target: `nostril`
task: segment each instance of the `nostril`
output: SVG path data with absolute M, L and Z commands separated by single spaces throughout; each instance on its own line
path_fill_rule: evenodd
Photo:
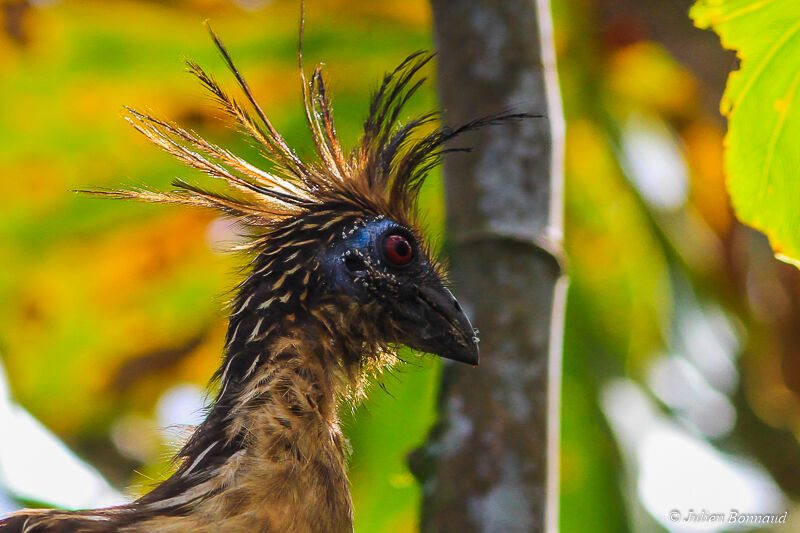
M 347 270 L 353 273 L 357 272 L 364 271 L 366 266 L 362 258 L 355 254 L 351 253 L 345 255 L 345 266 Z
M 462 312 L 462 308 L 458 301 L 454 299 L 453 302 L 453 304 L 456 310 L 460 312 Z

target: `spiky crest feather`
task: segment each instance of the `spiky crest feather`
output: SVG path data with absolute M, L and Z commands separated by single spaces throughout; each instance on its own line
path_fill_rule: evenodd
M 443 147 L 449 140 L 467 131 L 489 125 L 524 118 L 526 114 L 503 113 L 474 120 L 456 128 L 442 126 L 417 138 L 417 133 L 438 119 L 438 113 L 429 112 L 400 125 L 398 121 L 404 106 L 426 80 L 417 76 L 420 70 L 432 60 L 433 54 L 420 51 L 409 56 L 394 70 L 386 74 L 372 97 L 361 138 L 346 156 L 336 132 L 331 103 L 321 66 L 316 67 L 310 80 L 306 79 L 302 62 L 302 40 L 303 24 L 301 18 L 300 41 L 298 56 L 305 115 L 314 146 L 317 160 L 309 163 L 300 159 L 268 119 L 220 38 L 208 27 L 209 33 L 240 88 L 250 109 L 224 90 L 214 78 L 193 61 L 187 60 L 188 69 L 213 96 L 219 105 L 259 147 L 273 166 L 267 171 L 181 127 L 126 107 L 126 120 L 149 140 L 187 165 L 226 182 L 236 195 L 208 190 L 179 180 L 174 181 L 175 191 L 163 192 L 146 189 L 81 191 L 113 198 L 182 204 L 215 209 L 235 218 L 252 231 L 252 240 L 241 248 L 259 251 L 272 232 L 286 219 L 331 207 L 368 216 L 385 215 L 410 228 L 415 227 L 417 199 L 426 174 L 437 165 L 443 153 L 465 149 Z

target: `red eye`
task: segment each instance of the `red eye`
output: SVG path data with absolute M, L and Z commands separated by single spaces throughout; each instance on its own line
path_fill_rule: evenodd
M 400 234 L 390 234 L 384 238 L 383 245 L 384 254 L 387 260 L 394 266 L 406 266 L 412 259 L 414 254 L 412 246 L 407 237 Z

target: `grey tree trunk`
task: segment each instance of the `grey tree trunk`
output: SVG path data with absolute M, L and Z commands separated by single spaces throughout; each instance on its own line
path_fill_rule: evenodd
M 445 160 L 448 239 L 453 289 L 480 331 L 481 364 L 475 369 L 452 363 L 445 365 L 439 403 L 439 419 L 426 444 L 410 456 L 411 468 L 423 484 L 422 532 L 444 533 L 557 531 L 558 507 L 558 445 L 561 345 L 564 287 L 560 265 L 563 127 L 553 52 L 549 3 L 545 0 L 432 0 L 438 61 L 438 90 L 446 124 L 456 125 L 477 117 L 506 110 L 527 111 L 543 117 L 485 129 L 457 141 L 458 146 L 472 146 L 472 154 L 454 154 Z

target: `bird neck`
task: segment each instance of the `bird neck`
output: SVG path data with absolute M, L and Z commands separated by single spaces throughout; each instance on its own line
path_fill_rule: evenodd
M 346 472 L 346 442 L 341 431 L 337 410 L 338 402 L 356 386 L 357 363 L 345 363 L 358 359 L 330 325 L 323 310 L 306 310 L 290 313 L 243 312 L 231 318 L 226 357 L 220 375 L 220 392 L 206 419 L 196 430 L 179 455 L 180 466 L 173 476 L 136 503 L 140 509 L 157 513 L 168 512 L 169 518 L 156 517 L 146 525 L 156 531 L 159 523 L 181 524 L 181 531 L 203 531 L 213 523 L 214 531 L 276 531 L 299 532 L 311 531 L 352 532 L 352 510 Z M 190 511 L 175 516 L 180 509 Z

